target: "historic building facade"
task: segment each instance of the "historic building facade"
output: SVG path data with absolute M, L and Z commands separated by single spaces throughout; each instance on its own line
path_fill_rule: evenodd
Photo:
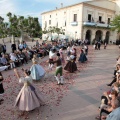
M 63 5 L 62 4 L 60 9 L 57 8 L 54 10 L 42 13 L 42 27 L 43 31 L 45 28 L 46 30 L 51 26 L 56 26 L 65 30 L 65 35 L 60 35 L 60 38 L 68 38 L 69 40 L 72 39 L 87 39 L 92 42 L 94 40 L 107 40 L 108 42 L 112 41 L 112 42 L 116 40 L 117 32 L 113 31 L 110 30 L 111 26 L 110 27 L 110 22 L 115 16 L 115 14 L 119 14 L 119 2 L 116 2 L 116 0 L 92 0 L 94 1 L 89 1 L 76 4 L 69 6 L 63 7 Z M 44 41 L 48 36 L 49 38 L 50 39 L 55 39 L 57 36 L 57 34 L 44 34 L 43 37 Z

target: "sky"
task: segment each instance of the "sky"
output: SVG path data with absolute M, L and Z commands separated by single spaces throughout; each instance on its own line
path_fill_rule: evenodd
M 0 0 L 0 16 L 2 16 L 6 22 L 8 21 L 8 17 L 6 17 L 6 14 L 9 12 L 13 13 L 13 14 L 27 17 L 28 16 L 38 17 L 40 22 L 41 22 L 41 13 L 51 10 L 54 10 L 57 6 L 59 9 L 62 2 L 64 7 L 65 6 L 77 3 L 84 1 L 89 1 L 87 0 Z

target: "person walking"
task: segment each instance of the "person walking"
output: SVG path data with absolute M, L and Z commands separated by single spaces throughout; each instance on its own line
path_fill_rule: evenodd
M 101 41 L 99 39 L 98 44 L 98 50 L 100 50 L 101 45 Z

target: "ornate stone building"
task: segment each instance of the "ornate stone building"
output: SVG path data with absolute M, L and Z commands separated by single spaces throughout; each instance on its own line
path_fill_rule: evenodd
M 115 14 L 119 14 L 120 12 L 119 6 L 120 2 L 116 0 L 95 0 L 91 1 L 83 2 L 80 3 L 64 7 L 62 3 L 61 8 L 56 8 L 55 10 L 49 11 L 42 13 L 42 30 L 47 29 L 51 26 L 55 26 L 60 27 L 65 30 L 65 35 L 61 35 L 60 37 L 62 38 L 75 39 L 87 39 L 92 42 L 94 40 L 107 40 L 108 42 L 112 41 L 112 42 L 116 41 L 117 32 L 114 31 L 114 32 L 110 30 L 111 26 L 110 27 L 110 22 L 115 16 Z M 43 38 L 44 39 L 46 39 L 47 36 L 49 36 L 49 39 L 54 39 L 58 36 L 55 34 L 49 34 L 45 35 L 44 33 Z

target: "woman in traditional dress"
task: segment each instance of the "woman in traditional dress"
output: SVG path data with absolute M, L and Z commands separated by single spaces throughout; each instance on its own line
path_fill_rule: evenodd
M 71 55 L 70 50 L 70 46 L 68 46 L 67 49 L 67 60 L 71 59 L 70 58 L 70 53 Z
M 78 60 L 79 62 L 84 63 L 86 60 L 87 62 L 87 58 L 83 50 L 81 50 L 81 52 L 80 56 Z
M 45 71 L 41 65 L 39 65 L 36 58 L 33 58 L 32 60 L 33 64 L 30 69 L 32 78 L 33 80 L 37 80 L 37 81 L 42 79 L 45 75 Z
M 8 68 L 10 66 L 3 66 L 1 67 L 0 68 L 0 96 L 2 96 L 4 94 L 3 81 L 4 80 L 1 72 L 2 71 Z M 0 106 L 4 100 L 3 98 L 0 98 Z
M 64 70 L 69 71 L 71 73 L 75 72 L 76 70 L 77 72 L 77 66 L 74 59 L 75 59 L 75 56 L 74 55 L 70 55 L 70 59 L 64 68 Z
M 34 87 L 32 83 L 32 79 L 30 75 L 30 71 L 26 70 L 23 69 L 23 70 L 25 77 L 20 77 L 19 73 L 18 73 L 17 69 L 14 69 L 14 71 L 16 75 L 19 80 L 19 83 L 23 83 L 23 86 L 16 99 L 15 105 L 13 106 L 17 107 L 22 111 L 29 111 L 34 110 L 34 109 L 39 107 L 44 104 L 43 96 L 42 95 L 38 89 Z
M 77 55 L 77 51 L 75 47 L 76 46 L 72 46 L 72 49 L 69 51 L 72 53 L 70 54 L 74 56 L 74 60 L 76 61 Z

